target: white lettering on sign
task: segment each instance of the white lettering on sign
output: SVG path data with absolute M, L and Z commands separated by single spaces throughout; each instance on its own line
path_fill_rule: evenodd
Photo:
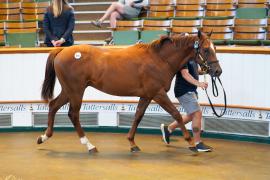
M 128 103 L 83 103 L 81 107 L 81 112 L 111 112 L 115 113 L 122 112 L 128 112 L 135 113 L 137 108 L 137 103 L 132 104 Z M 226 118 L 248 119 L 265 120 L 270 121 L 270 111 L 264 111 L 248 109 L 228 108 L 227 109 L 223 117 Z M 38 103 L 35 104 L 27 103 L 24 104 L 0 104 L 0 113 L 15 112 L 26 112 L 30 111 L 35 112 L 49 112 L 48 104 Z M 150 104 L 146 110 L 146 113 L 164 114 L 168 114 L 160 105 L 156 104 Z M 212 109 L 208 106 L 202 106 L 201 108 L 203 116 L 214 116 Z M 66 104 L 60 108 L 59 112 L 69 112 L 69 104 Z M 183 107 L 177 104 L 176 107 L 181 114 L 185 114 Z M 224 110 L 221 107 L 216 107 L 217 114 Z
M 0 112 L 15 112 L 13 111 L 18 112 L 26 111 L 27 109 L 25 105 L 26 104 L 17 104 L 13 105 L 12 103 L 12 105 L 8 104 L 3 104 L 5 105 L 0 105 Z

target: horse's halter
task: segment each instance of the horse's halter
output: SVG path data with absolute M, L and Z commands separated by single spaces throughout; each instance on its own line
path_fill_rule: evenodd
M 195 59 L 199 58 L 200 59 L 202 63 L 199 63 L 201 67 L 201 71 L 203 71 L 205 73 L 209 73 L 211 69 L 210 64 L 216 63 L 220 62 L 218 60 L 209 62 L 208 59 L 208 52 L 205 57 L 206 58 L 203 58 L 200 52 L 200 48 L 199 41 L 195 41 L 194 44 L 194 48 L 196 52 Z
M 226 94 L 220 79 L 219 77 L 212 77 L 211 75 L 212 85 L 212 90 L 214 97 L 218 97 L 218 89 L 216 83 L 216 78 L 217 78 L 219 82 L 222 87 L 224 95 L 224 110 L 220 112 L 220 114 L 217 113 L 208 94 L 206 89 L 204 89 L 206 93 L 208 99 L 211 107 L 213 111 L 213 112 L 217 117 L 221 117 L 225 114 L 227 107 L 227 103 Z M 209 73 L 211 69 L 210 64 L 216 63 L 220 62 L 218 60 L 214 61 L 208 62 L 208 54 L 207 52 L 205 57 L 204 59 L 200 53 L 200 50 L 199 41 L 195 41 L 194 46 L 195 51 L 196 49 L 196 54 L 195 59 L 200 58 L 200 59 L 202 63 L 200 64 L 201 70 L 202 71 L 205 73 Z

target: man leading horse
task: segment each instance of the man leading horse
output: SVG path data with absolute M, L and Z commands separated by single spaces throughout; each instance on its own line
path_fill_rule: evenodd
M 45 133 L 39 137 L 37 143 L 41 144 L 53 135 L 53 127 L 56 112 L 65 104 L 69 102 L 70 104 L 68 115 L 76 130 L 82 144 L 85 144 L 90 152 L 97 152 L 96 148 L 85 135 L 79 120 L 79 112 L 81 107 L 83 95 L 86 87 L 91 86 L 106 93 L 119 96 L 135 96 L 140 97 L 132 126 L 127 136 L 130 143 L 131 152 L 141 151 L 135 142 L 135 132 L 149 104 L 153 100 L 157 103 L 173 117 L 177 122 L 183 133 L 184 138 L 188 143 L 192 150 L 196 149 L 194 142 L 184 124 L 182 117 L 167 95 L 171 85 L 172 80 L 176 73 L 192 58 L 199 64 L 208 71 L 211 76 L 220 76 L 222 71 L 216 56 L 215 50 L 213 44 L 207 35 L 199 31 L 197 36 L 183 36 L 177 35 L 169 37 L 165 36 L 149 44 L 139 44 L 119 50 L 115 49 L 104 49 L 88 45 L 80 45 L 52 51 L 48 57 L 42 91 L 42 98 L 49 101 L 48 126 Z M 56 75 L 62 88 L 61 92 L 57 97 L 52 100 Z

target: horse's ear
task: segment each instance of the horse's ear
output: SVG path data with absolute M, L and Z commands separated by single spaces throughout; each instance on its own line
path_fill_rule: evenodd
M 156 50 L 159 51 L 165 43 L 169 43 L 167 42 L 171 43 L 172 41 L 171 37 L 170 37 L 166 35 L 162 36 L 161 35 L 160 39 L 153 42 L 152 42 L 151 46 Z
M 198 34 L 199 40 L 202 36 L 202 34 L 200 30 L 198 30 Z
M 161 47 L 164 43 L 168 42 L 172 42 L 171 36 L 170 38 L 168 35 L 164 35 L 160 37 L 160 45 Z
M 210 32 L 206 35 L 210 38 L 213 32 L 213 28 L 211 31 L 212 32 Z

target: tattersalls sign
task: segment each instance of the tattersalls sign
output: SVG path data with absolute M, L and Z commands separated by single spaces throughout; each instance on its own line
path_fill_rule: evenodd
M 0 113 L 6 112 L 4 113 L 11 112 L 22 112 L 27 110 L 26 105 L 24 104 L 3 104 L 1 105 L 0 103 Z
M 49 109 L 48 104 L 42 103 L 14 103 L 12 104 L 0 104 L 0 131 L 3 127 L 7 128 L 6 125 L 1 126 L 1 115 L 4 123 L 7 119 L 10 123 L 9 128 L 22 127 L 35 127 L 35 119 L 36 115 L 41 114 L 45 117 Z M 119 113 L 129 113 L 133 114 L 136 112 L 137 104 L 135 103 L 125 103 L 101 102 L 103 103 L 95 102 L 86 102 L 82 103 L 80 112 L 84 114 L 91 113 L 96 114 L 97 126 L 115 127 L 119 126 Z M 247 109 L 231 108 L 227 108 L 226 112 L 222 118 L 222 120 L 228 120 L 233 121 L 237 120 L 244 121 L 262 122 L 269 125 L 265 129 L 270 129 L 270 111 Z M 146 110 L 145 114 L 151 115 L 160 116 L 168 115 L 168 113 L 156 103 L 151 103 Z M 215 117 L 210 106 L 202 106 L 202 112 L 204 117 Z M 66 104 L 59 109 L 58 114 L 67 114 L 69 110 L 69 104 Z M 184 115 L 184 109 L 177 104 L 176 107 Z M 216 107 L 217 113 L 220 113 L 224 108 Z M 187 128 L 189 129 L 192 127 L 188 123 Z M 268 131 L 269 136 L 270 138 L 270 132 Z
M 83 103 L 81 107 L 81 112 L 100 112 L 98 113 L 107 112 L 115 113 L 120 112 L 124 112 L 135 113 L 138 104 L 132 103 Z M 270 121 L 270 111 L 264 111 L 248 109 L 228 108 L 225 114 L 224 113 L 224 118 L 230 118 L 258 120 L 263 120 Z M 48 105 L 41 103 L 32 103 L 34 104 L 26 103 L 19 104 L 0 104 L 0 115 L 4 113 L 8 113 L 25 112 L 25 113 L 30 112 L 38 113 L 39 112 L 48 112 Z M 158 104 L 150 104 L 145 113 L 166 114 L 168 113 L 162 109 Z M 212 110 L 209 106 L 202 106 L 203 116 L 214 116 Z M 66 104 L 59 109 L 59 112 L 67 113 L 69 109 L 69 104 Z M 176 105 L 180 112 L 184 113 L 183 108 L 178 105 Z M 218 113 L 224 109 L 216 107 Z
M 264 118 L 270 120 L 270 112 L 267 112 L 266 114 L 266 118 Z

